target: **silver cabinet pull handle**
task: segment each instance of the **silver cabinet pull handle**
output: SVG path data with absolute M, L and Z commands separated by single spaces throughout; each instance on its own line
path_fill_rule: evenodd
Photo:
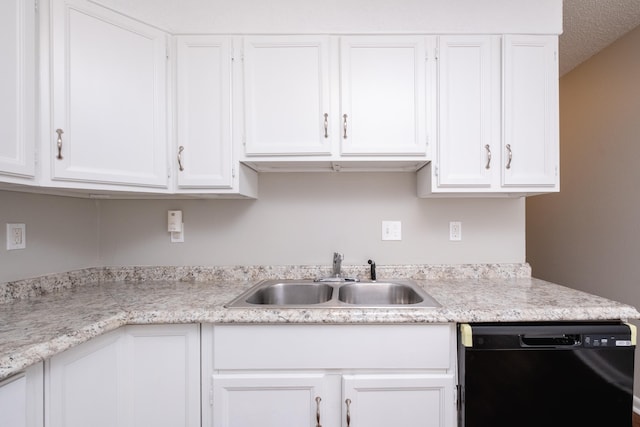
M 490 165 L 492 157 L 490 146 L 488 143 L 485 147 L 487 154 L 487 160 L 486 164 L 485 169 L 490 169 Z
M 328 138 L 328 114 L 326 113 L 324 113 L 324 137 L 325 139 Z
M 182 162 L 182 152 L 184 151 L 184 147 L 183 146 L 179 146 L 178 154 L 177 158 L 180 172 L 181 171 L 184 171 L 184 168 Z
M 347 427 L 350 427 L 351 416 L 350 412 L 350 408 L 351 400 L 347 398 L 345 401 L 346 407 L 346 417 Z
M 347 122 L 348 116 L 349 115 L 345 114 L 343 116 L 343 131 L 344 131 L 343 135 L 343 139 L 347 139 Z
M 58 153 L 56 158 L 59 160 L 63 160 L 62 151 L 62 134 L 65 132 L 61 129 L 56 129 L 56 132 L 58 136 L 57 139 L 57 147 Z
M 320 403 L 322 399 L 319 396 L 315 398 L 315 399 L 317 407 L 316 412 L 316 427 L 322 427 L 320 423 Z
M 512 160 L 512 152 L 510 144 L 508 144 L 507 143 L 506 148 L 508 152 L 508 160 L 506 165 L 506 169 L 510 169 Z

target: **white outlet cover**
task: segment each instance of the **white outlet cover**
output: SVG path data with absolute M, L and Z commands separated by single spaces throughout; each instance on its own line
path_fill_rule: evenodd
M 382 221 L 382 240 L 389 240 L 398 241 L 402 240 L 401 221 Z
M 26 228 L 25 224 L 7 223 L 6 228 L 6 246 L 7 250 L 26 249 Z
M 461 241 L 462 239 L 462 225 L 460 221 L 451 221 L 449 224 L 449 229 L 450 233 L 449 240 L 452 241 Z

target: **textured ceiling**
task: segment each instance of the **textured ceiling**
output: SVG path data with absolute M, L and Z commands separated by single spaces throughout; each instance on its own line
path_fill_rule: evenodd
M 566 73 L 610 44 L 626 33 L 640 24 L 640 0 L 564 0 L 563 9 L 563 23 L 564 29 L 559 41 L 560 59 L 559 67 L 561 76 Z

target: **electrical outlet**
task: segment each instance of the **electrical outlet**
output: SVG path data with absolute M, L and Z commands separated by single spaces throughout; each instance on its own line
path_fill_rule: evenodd
M 452 241 L 461 241 L 462 239 L 462 230 L 461 228 L 462 226 L 460 221 L 451 221 L 449 224 L 449 229 L 450 233 L 449 240 Z
M 7 223 L 6 228 L 6 246 L 7 250 L 26 249 L 26 228 L 25 224 Z
M 401 221 L 382 221 L 382 240 L 395 240 L 397 241 L 402 240 L 401 225 Z
M 170 237 L 171 244 L 172 243 L 183 243 L 184 241 L 184 223 L 180 223 L 180 231 L 174 231 L 170 232 L 171 239 Z

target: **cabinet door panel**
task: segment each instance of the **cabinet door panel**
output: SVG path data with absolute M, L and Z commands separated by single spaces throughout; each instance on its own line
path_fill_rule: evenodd
M 265 374 L 243 375 L 213 375 L 213 427 L 250 427 L 315 426 L 318 404 L 315 399 L 323 395 L 325 379 L 323 375 L 308 374 L 274 375 Z M 323 412 L 321 403 L 321 419 Z
M 17 378 L 12 378 L 6 381 L 0 382 L 0 426 L 23 427 L 27 427 L 27 400 L 27 381 L 25 375 L 18 375 Z
M 199 377 L 200 369 L 198 325 L 154 325 L 126 326 L 125 343 L 127 359 L 126 368 L 127 385 L 123 391 L 123 397 L 128 407 L 127 426 L 133 427 L 142 426 L 167 427 L 196 427 L 200 425 L 199 394 L 200 384 Z
M 122 365 L 122 330 L 116 330 L 106 335 L 96 338 L 89 342 L 55 356 L 48 361 L 48 375 L 46 379 L 48 384 L 45 394 L 47 405 L 47 425 L 53 427 L 111 427 L 123 425 L 124 415 L 123 408 L 118 399 L 120 387 L 124 380 Z
M 0 115 L 2 122 L 0 129 L 0 172 L 23 177 L 33 177 L 35 173 L 34 151 L 35 137 L 34 133 L 35 125 L 35 8 L 34 0 L 3 0 L 0 4 L 0 62 Z
M 426 154 L 425 121 L 426 79 L 424 66 L 426 51 L 424 37 L 343 37 L 341 41 L 341 111 L 340 118 L 343 122 L 341 138 L 342 154 Z
M 397 426 L 410 427 L 454 427 L 454 380 L 453 375 L 344 375 L 343 380 L 343 422 L 346 417 L 347 407 L 346 400 L 350 399 L 349 408 L 352 426 L 381 427 Z
M 331 149 L 329 135 L 325 131 L 325 113 L 330 120 L 331 116 L 329 100 L 329 79 L 328 38 L 324 37 L 248 37 L 244 39 L 245 127 L 246 155 L 255 155 L 330 154 Z
M 231 39 L 227 37 L 195 36 L 182 36 L 177 39 L 177 117 L 178 139 L 180 164 L 177 169 L 179 188 L 229 188 L 232 184 L 231 170 L 232 166 L 231 131 Z
M 500 46 L 498 38 L 487 36 L 448 36 L 439 38 L 438 76 L 439 110 L 439 123 L 437 183 L 439 187 L 489 187 L 492 183 L 493 170 L 498 170 L 500 142 L 499 125 L 499 84 L 494 83 L 494 76 L 498 75 L 499 58 L 497 54 Z
M 166 35 L 159 30 L 81 0 L 55 0 L 53 4 L 52 52 L 53 56 L 53 129 L 50 130 L 53 158 L 53 178 L 56 179 L 163 187 L 167 187 L 166 137 Z M 63 130 L 61 159 L 54 156 L 58 153 L 56 128 Z
M 557 36 L 504 36 L 504 113 L 503 186 L 552 187 L 557 186 L 558 148 L 558 85 Z

